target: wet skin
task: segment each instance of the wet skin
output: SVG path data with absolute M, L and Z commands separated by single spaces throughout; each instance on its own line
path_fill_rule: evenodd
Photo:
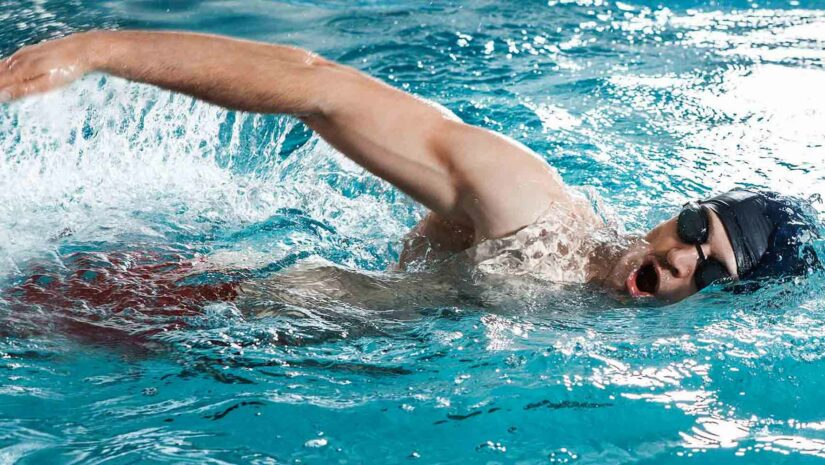
M 104 73 L 182 93 L 229 109 L 261 113 L 289 114 L 299 118 L 344 155 L 414 198 L 430 211 L 433 217 L 414 231 L 439 252 L 454 252 L 487 239 L 502 238 L 534 222 L 552 201 L 586 216 L 556 171 L 531 149 L 505 136 L 465 123 L 441 106 L 389 86 L 353 68 L 327 60 L 311 52 L 291 47 L 202 34 L 134 31 L 91 31 L 23 48 L 0 62 L 0 102 L 22 98 L 56 89 L 94 71 Z M 589 280 L 635 297 L 653 297 L 666 302 L 681 300 L 697 291 L 693 278 L 699 256 L 694 246 L 679 241 L 675 218 L 661 224 L 621 256 L 614 252 L 592 257 Z M 710 239 L 703 247 L 704 255 L 721 261 L 735 278 L 735 256 L 720 220 L 711 212 Z M 411 258 L 402 253 L 401 266 Z
M 609 280 L 612 287 L 626 290 L 633 297 L 641 298 L 650 297 L 665 303 L 677 302 L 699 291 L 693 279 L 699 262 L 699 255 L 695 245 L 682 242 L 677 232 L 677 217 L 675 216 L 654 228 L 645 235 L 644 240 L 632 247 L 618 260 L 610 274 Z M 710 222 L 708 241 L 700 246 L 707 259 L 713 258 L 720 261 L 734 280 L 738 277 L 735 255 L 729 238 L 721 221 L 713 211 L 707 210 Z M 655 271 L 655 279 L 651 278 L 647 283 L 639 283 L 640 271 L 647 267 L 646 272 Z

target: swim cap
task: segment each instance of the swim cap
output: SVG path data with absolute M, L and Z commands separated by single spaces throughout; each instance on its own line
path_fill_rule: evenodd
M 730 239 L 736 259 L 739 279 L 776 276 L 800 275 L 820 266 L 818 259 L 811 242 L 819 236 L 813 220 L 803 209 L 804 201 L 770 192 L 763 192 L 737 189 L 699 202 L 718 215 Z

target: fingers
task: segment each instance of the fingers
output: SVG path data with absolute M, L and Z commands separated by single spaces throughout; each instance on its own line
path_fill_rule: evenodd
M 0 89 L 16 83 L 30 80 L 44 73 L 38 69 L 40 60 L 27 54 L 20 54 L 18 53 L 3 61 L 0 67 Z
M 27 53 L 23 54 L 18 53 L 3 62 L 4 66 L 0 66 L 0 104 L 24 97 L 45 92 L 55 87 L 59 81 L 44 60 L 36 54 Z
M 81 42 L 64 38 L 22 48 L 10 57 L 0 62 L 0 102 L 3 102 L 47 91 L 66 84 L 82 76 L 86 70 L 81 67 L 79 57 L 82 53 Z
M 34 79 L 13 84 L 0 89 L 0 103 L 6 102 L 24 97 L 33 95 L 45 92 L 53 88 L 51 80 L 48 75 L 43 75 Z
M 11 83 L 15 78 L 14 72 L 12 70 L 13 68 L 12 63 L 12 56 L 0 62 L 0 88 L 1 88 Z

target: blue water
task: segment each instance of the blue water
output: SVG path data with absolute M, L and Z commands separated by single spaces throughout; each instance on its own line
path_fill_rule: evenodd
M 825 457 L 825 295 L 820 275 L 738 296 L 713 289 L 665 308 L 623 308 L 585 291 L 563 295 L 534 294 L 486 302 L 427 302 L 428 289 L 385 271 L 396 261 L 402 236 L 425 213 L 409 199 L 342 158 L 294 119 L 229 112 L 156 89 L 95 75 L 58 92 L 0 108 L 0 463 L 257 463 L 657 463 L 814 463 Z M 104 1 L 0 0 L 0 54 L 8 54 L 19 46 L 89 28 L 191 29 L 307 47 L 447 106 L 466 120 L 507 134 L 529 145 L 557 168 L 569 184 L 592 189 L 627 230 L 645 229 L 670 216 L 682 202 L 736 186 L 767 187 L 804 197 L 825 194 L 825 4 L 819 1 L 607 2 L 601 0 L 493 2 L 343 1 Z M 268 305 L 277 311 L 261 314 L 198 291 L 229 282 L 266 282 L 309 262 L 323 262 L 400 298 L 382 310 L 284 285 Z M 165 279 L 185 268 L 191 272 L 184 280 Z M 210 260 L 225 267 L 187 269 Z

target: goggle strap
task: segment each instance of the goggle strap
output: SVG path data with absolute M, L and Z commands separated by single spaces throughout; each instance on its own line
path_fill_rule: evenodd
M 700 244 L 694 244 L 697 250 L 697 252 L 700 258 L 700 264 L 706 261 L 706 256 L 705 256 L 701 246 Z

